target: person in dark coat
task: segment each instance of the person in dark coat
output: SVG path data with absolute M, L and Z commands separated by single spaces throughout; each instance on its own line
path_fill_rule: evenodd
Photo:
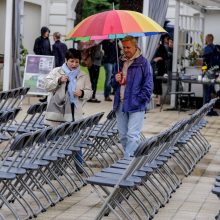
M 65 44 L 60 41 L 61 35 L 59 32 L 55 32 L 53 35 L 54 41 L 55 42 L 52 46 L 52 53 L 55 57 L 55 67 L 59 67 L 62 66 L 65 61 L 65 56 L 67 49 L 67 48 L 66 44 Z
M 167 51 L 164 45 L 163 44 L 159 44 L 153 59 L 152 65 L 156 65 L 157 73 L 156 75 L 154 72 L 154 88 L 153 92 L 156 96 L 157 98 L 156 105 L 159 106 L 161 105 L 162 86 L 162 78 L 158 78 L 161 77 L 166 73 L 167 73 L 167 65 L 166 65 L 168 57 Z
M 49 38 L 50 29 L 44 26 L 41 29 L 41 36 L 37 37 L 35 41 L 33 50 L 36 55 L 46 55 L 50 56 L 52 55 L 51 46 Z M 38 100 L 41 102 L 46 102 L 47 100 L 47 96 L 45 96 L 41 98 Z
M 91 54 L 92 66 L 90 67 L 88 67 L 89 74 L 92 87 L 93 92 L 92 97 L 88 102 L 96 103 L 100 103 L 101 101 L 96 98 L 96 94 L 97 86 L 99 75 L 100 68 L 102 61 L 103 56 L 103 52 L 101 48 L 101 45 L 97 45 L 91 48 Z
M 203 56 L 203 62 L 207 67 L 207 69 L 209 69 L 214 66 L 218 64 L 218 63 L 215 59 L 215 46 L 213 42 L 214 40 L 214 36 L 211 34 L 207 34 L 205 40 L 206 46 L 204 47 Z M 208 84 L 205 84 L 203 87 L 204 95 L 203 93 L 205 103 L 208 103 L 212 98 L 216 96 L 215 85 L 212 83 Z M 207 114 L 207 116 L 218 116 L 218 113 L 212 108 Z
M 33 49 L 35 54 L 40 55 L 52 55 L 50 42 L 49 37 L 50 30 L 46 27 L 45 26 L 41 28 L 41 36 L 37 37 L 34 44 L 34 48 Z
M 104 52 L 103 61 L 102 61 L 105 71 L 105 78 L 104 89 L 104 93 L 105 101 L 112 101 L 111 97 L 110 99 L 111 87 L 110 83 L 111 81 L 111 77 L 113 72 L 113 68 L 115 65 L 117 61 L 117 57 L 116 46 L 115 41 L 111 40 L 104 40 L 102 43 L 102 48 Z M 120 50 L 118 48 L 118 54 Z

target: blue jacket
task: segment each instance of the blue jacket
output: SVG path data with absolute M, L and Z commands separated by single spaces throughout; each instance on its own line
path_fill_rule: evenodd
M 124 112 L 135 112 L 142 111 L 146 110 L 147 104 L 150 102 L 151 94 L 152 96 L 153 84 L 152 69 L 150 64 L 141 54 L 138 58 L 134 59 L 133 63 L 129 66 L 127 73 L 126 81 L 126 85 L 124 95 L 123 105 L 122 110 Z M 111 84 L 115 91 L 115 95 L 113 109 L 115 112 L 119 106 L 120 102 L 120 85 L 115 79 L 115 75 L 118 71 L 114 71 L 111 82 Z M 119 68 L 121 72 L 123 66 L 123 62 L 120 62 L 119 67 Z M 117 68 L 114 69 L 117 70 Z

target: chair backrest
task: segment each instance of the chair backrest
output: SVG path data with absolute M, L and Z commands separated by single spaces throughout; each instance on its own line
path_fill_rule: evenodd
M 43 102 L 42 104 L 41 102 L 42 108 L 42 112 L 46 111 L 47 107 L 48 102 L 47 104 L 47 102 Z
M 112 109 L 108 114 L 106 118 L 109 120 L 110 120 L 116 117 L 115 113 Z
M 30 87 L 23 87 L 20 93 L 20 95 L 26 95 L 30 89 Z
M 71 127 L 72 122 L 67 122 L 63 123 L 64 128 L 63 135 L 66 135 L 66 133 L 69 129 L 69 127 Z
M 31 140 L 32 144 L 37 141 L 38 141 L 39 137 L 41 133 L 41 132 L 40 128 L 39 130 L 33 132 L 31 138 Z
M 14 98 L 15 92 L 16 94 L 16 89 L 12 89 L 14 90 L 9 90 L 8 93 L 8 98 Z
M 45 103 L 37 103 L 39 104 L 39 108 L 36 109 L 36 113 L 42 114 L 40 113 L 42 113 L 46 110 L 47 104 L 48 103 L 43 102 Z
M 21 107 L 18 107 L 14 109 L 14 119 L 16 117 L 21 110 Z
M 156 136 L 154 136 L 150 138 L 145 140 L 139 144 L 138 148 L 136 149 L 134 153 L 134 157 L 136 157 L 145 156 L 149 154 L 150 150 L 152 150 L 152 146 L 156 145 L 154 144 L 158 142 L 158 137 Z
M 10 150 L 14 151 L 18 151 L 21 150 L 29 145 L 31 140 L 32 133 L 23 133 L 25 134 L 21 134 L 17 136 L 16 136 L 13 142 L 10 146 Z
M 96 119 L 94 119 L 94 124 L 97 125 L 103 116 L 105 114 L 102 112 L 100 113 L 98 113 Z
M 41 103 L 36 103 L 38 104 L 31 105 L 27 111 L 27 114 L 32 115 L 36 114 L 36 113 L 40 107 L 41 105 Z
M 2 91 L 0 94 L 0 99 L 8 99 L 8 98 L 10 91 Z
M 57 140 L 60 136 L 64 135 L 65 128 L 65 124 L 62 124 L 57 127 L 55 129 L 54 127 L 47 139 L 48 140 Z
M 87 126 L 90 120 L 90 117 L 88 117 L 81 119 L 81 123 L 80 121 L 81 124 L 79 128 L 79 129 L 83 130 L 86 129 Z
M 14 118 L 14 116 L 15 112 L 13 110 L 9 110 L 4 112 L 3 113 L 0 118 L 0 123 L 6 123 L 10 120 Z
M 77 130 L 78 126 L 78 122 L 71 122 L 70 126 L 65 130 L 65 134 L 67 135 L 71 135 L 72 134 Z
M 52 130 L 53 132 L 53 127 L 47 127 L 41 130 L 41 134 L 38 136 L 37 141 L 39 143 L 43 143 L 48 140 L 47 139 L 51 134 Z

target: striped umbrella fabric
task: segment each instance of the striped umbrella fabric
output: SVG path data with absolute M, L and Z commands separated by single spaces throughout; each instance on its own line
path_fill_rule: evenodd
M 134 11 L 122 10 L 110 10 L 112 11 L 107 11 L 93 15 L 85 19 L 81 22 L 67 35 L 66 40 L 82 41 L 110 39 L 123 38 L 128 35 L 136 37 L 148 36 L 166 32 L 160 25 L 150 18 L 140 13 Z

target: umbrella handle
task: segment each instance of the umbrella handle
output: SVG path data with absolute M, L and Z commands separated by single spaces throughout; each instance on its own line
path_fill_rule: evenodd
M 115 46 L 116 44 L 116 49 L 117 63 L 117 72 L 119 72 L 119 62 L 118 53 L 119 55 L 118 49 L 118 45 L 117 38 L 115 38 L 116 41 Z

